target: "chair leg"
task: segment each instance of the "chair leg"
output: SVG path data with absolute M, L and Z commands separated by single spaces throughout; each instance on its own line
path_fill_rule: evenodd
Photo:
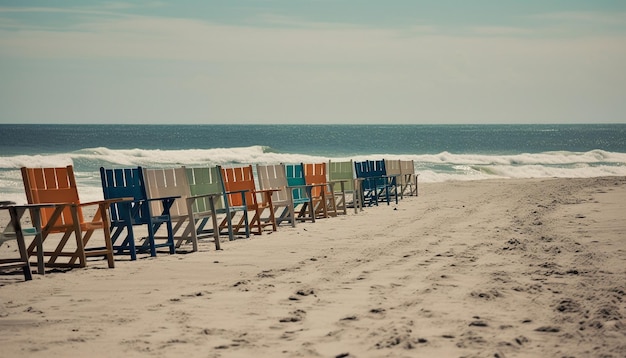
M 171 220 L 167 220 L 167 228 L 168 238 L 167 240 L 169 248 L 169 253 L 171 254 L 175 254 L 175 250 L 174 235 L 173 226 Z
M 102 206 L 100 209 L 102 213 L 102 218 L 103 228 L 102 228 L 104 235 L 106 250 L 106 255 L 108 262 L 109 268 L 114 268 L 114 259 L 110 228 L 109 224 L 109 220 L 106 207 Z
M 23 234 L 20 222 L 20 216 L 18 212 L 18 209 L 14 207 L 10 207 L 9 210 L 12 225 L 15 232 L 16 238 L 18 245 L 18 249 L 20 254 L 20 258 L 23 263 L 22 269 L 26 281 L 32 280 L 32 273 L 30 268 L 29 257 L 27 251 Z

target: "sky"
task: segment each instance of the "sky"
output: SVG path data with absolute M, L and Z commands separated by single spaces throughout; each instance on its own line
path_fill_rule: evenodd
M 0 123 L 107 124 L 415 124 L 626 123 L 626 1 L 620 0 L 376 0 L 235 0 L 117 1 L 71 0 L 58 1 L 0 0 Z

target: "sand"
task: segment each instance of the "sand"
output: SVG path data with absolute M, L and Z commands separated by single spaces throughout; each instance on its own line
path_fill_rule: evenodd
M 609 178 L 501 180 L 420 184 L 420 196 L 404 198 L 398 205 L 372 207 L 360 213 L 300 224 L 295 228 L 281 226 L 277 232 L 224 243 L 218 253 L 211 242 L 202 242 L 198 253 L 145 257 L 133 262 L 121 257 L 112 270 L 102 261 L 90 262 L 88 268 L 39 275 L 24 283 L 20 275 L 0 274 L 0 356 L 10 357 L 462 357 L 626 357 L 626 177 Z

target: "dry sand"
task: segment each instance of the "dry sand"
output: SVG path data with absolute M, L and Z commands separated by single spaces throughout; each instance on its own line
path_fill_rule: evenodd
M 420 196 L 406 198 L 397 205 L 368 208 L 362 213 L 301 224 L 294 228 L 281 226 L 278 232 L 222 244 L 223 250 L 216 253 L 212 242 L 201 243 L 199 253 L 144 257 L 134 263 L 121 258 L 114 269 L 108 269 L 103 261 L 90 262 L 89 268 L 35 275 L 33 281 L 23 283 L 20 275 L 0 274 L 0 356 L 7 357 L 476 357 L 626 357 L 626 177 L 582 179 L 549 179 L 455 182 L 420 185 Z

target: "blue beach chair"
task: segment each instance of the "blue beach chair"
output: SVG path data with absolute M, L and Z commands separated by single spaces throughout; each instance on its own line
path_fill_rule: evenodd
M 148 199 L 142 168 L 140 167 L 129 169 L 106 169 L 101 167 L 100 170 L 104 199 L 117 199 L 122 198 L 126 200 L 112 204 L 110 210 L 113 247 L 117 254 L 130 254 L 131 260 L 136 260 L 136 254 L 149 252 L 152 257 L 157 256 L 157 249 L 162 247 L 167 248 L 170 254 L 175 254 L 175 247 L 170 210 L 177 196 Z M 137 247 L 133 226 L 143 226 L 147 227 L 147 236 L 141 245 Z M 151 202 L 160 201 L 162 210 L 160 214 L 153 213 Z M 167 233 L 167 237 L 157 237 L 156 233 L 165 223 Z M 164 239 L 163 242 L 157 243 L 157 239 Z M 125 231 L 127 236 L 121 238 Z M 121 239 L 120 243 L 116 245 L 116 242 Z
M 360 183 L 361 197 L 364 205 L 370 206 L 377 205 L 379 201 L 385 201 L 389 206 L 392 195 L 394 197 L 396 205 L 398 203 L 397 184 L 397 176 L 388 176 L 386 172 L 384 160 L 378 160 L 374 161 L 369 160 L 361 162 L 354 162 L 356 176 Z

